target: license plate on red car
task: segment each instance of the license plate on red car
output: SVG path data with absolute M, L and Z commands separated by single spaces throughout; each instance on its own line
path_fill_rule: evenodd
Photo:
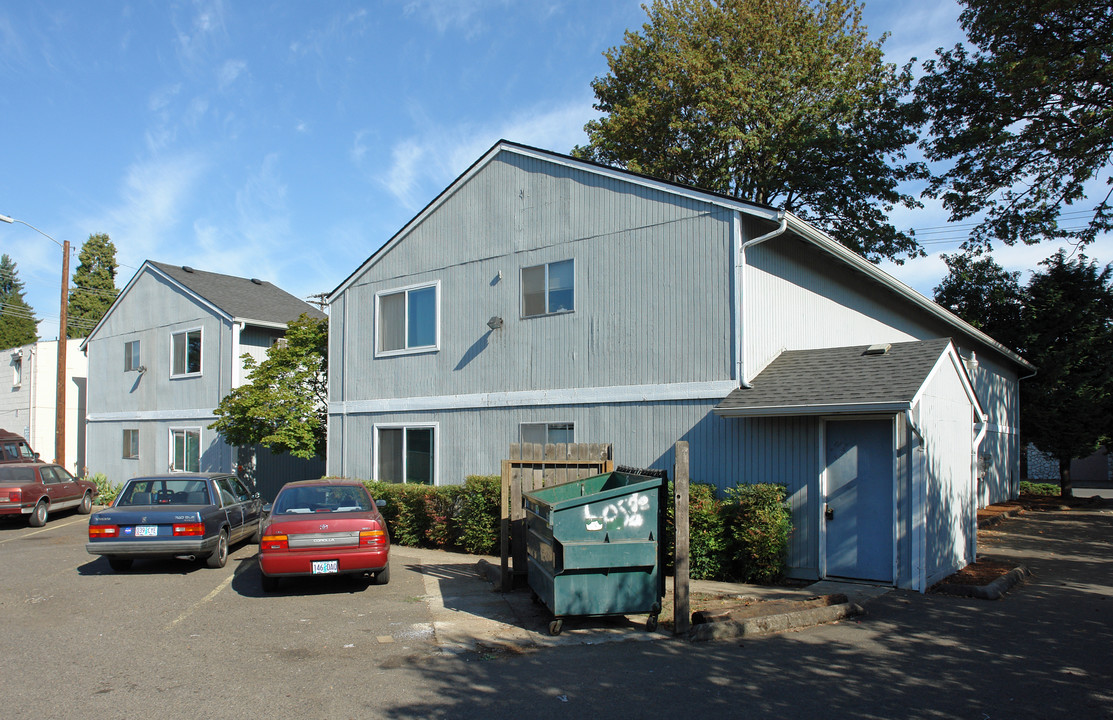
M 326 561 L 316 561 L 312 562 L 312 574 L 334 574 L 338 572 L 338 560 L 328 560 Z

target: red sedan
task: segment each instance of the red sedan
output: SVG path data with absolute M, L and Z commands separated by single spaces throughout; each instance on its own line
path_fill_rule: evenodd
M 91 513 L 93 499 L 97 492 L 96 483 L 82 478 L 75 478 L 64 468 L 57 465 L 33 462 L 0 464 L 0 516 L 26 516 L 30 525 L 40 527 L 46 523 L 48 514 L 73 507 L 81 514 Z
M 361 481 L 341 479 L 320 479 L 288 483 L 279 492 L 262 527 L 259 558 L 264 592 L 275 591 L 282 576 L 351 575 L 372 574 L 377 585 L 389 583 L 389 537 L 384 519 L 378 509 L 385 501 L 374 501 Z

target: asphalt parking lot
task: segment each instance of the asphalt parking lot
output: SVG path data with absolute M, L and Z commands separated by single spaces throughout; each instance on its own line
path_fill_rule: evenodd
M 307 716 L 321 717 L 320 691 L 331 686 L 359 687 L 393 666 L 416 663 L 439 650 L 434 635 L 424 565 L 401 548 L 392 553 L 390 585 L 378 586 L 342 578 L 288 580 L 273 595 L 262 592 L 254 544 L 235 545 L 225 568 L 215 569 L 184 561 L 137 561 L 128 573 L 113 572 L 105 559 L 85 552 L 88 517 L 64 512 L 52 517 L 44 528 L 32 528 L 19 521 L 0 521 L 0 609 L 4 630 L 0 637 L 6 704 L 5 717 L 141 717 L 152 712 L 152 696 L 184 710 L 206 697 L 228 696 L 227 717 L 255 717 L 260 702 L 277 689 L 283 693 L 286 708 L 297 708 L 299 693 L 306 697 Z

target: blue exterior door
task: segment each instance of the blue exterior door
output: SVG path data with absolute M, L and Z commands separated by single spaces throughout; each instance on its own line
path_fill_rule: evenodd
M 822 521 L 825 525 L 826 575 L 845 578 L 889 582 L 893 582 L 893 507 L 894 473 L 893 425 L 891 420 L 842 420 L 826 422 L 826 494 Z

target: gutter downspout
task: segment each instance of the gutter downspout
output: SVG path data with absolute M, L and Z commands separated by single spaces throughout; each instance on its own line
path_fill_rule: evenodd
M 912 550 L 911 554 L 913 589 L 922 593 L 926 592 L 926 524 L 925 513 L 927 498 L 926 439 L 919 425 L 918 412 L 920 405 L 908 407 L 906 415 L 909 428 L 916 441 L 916 447 L 910 452 L 911 466 L 911 475 L 912 529 L 911 534 Z
M 988 430 L 988 415 L 982 414 L 980 425 L 975 425 L 977 432 L 973 442 L 972 475 L 973 491 L 972 496 L 973 506 L 970 511 L 976 519 L 977 508 L 980 501 L 979 482 L 978 474 L 980 445 L 984 440 Z M 977 522 L 975 518 L 974 526 L 970 530 L 968 545 L 968 557 L 970 562 L 975 562 L 977 558 Z
M 752 388 L 746 376 L 745 359 L 745 293 L 746 249 L 781 235 L 787 229 L 787 216 L 784 210 L 778 211 L 779 225 L 775 230 L 742 243 L 741 212 L 735 211 L 733 217 L 733 245 L 735 249 L 735 285 L 737 289 L 735 312 L 737 320 L 737 331 L 735 341 L 736 365 L 735 374 L 741 388 Z

